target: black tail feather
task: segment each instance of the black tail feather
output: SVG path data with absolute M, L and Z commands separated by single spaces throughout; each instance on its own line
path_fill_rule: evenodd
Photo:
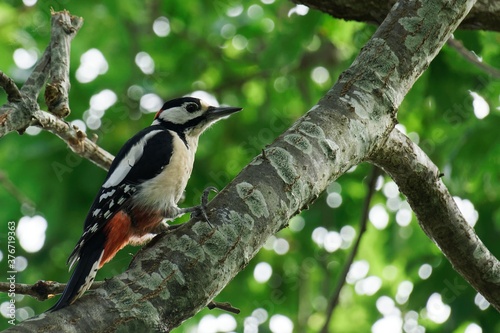
M 103 249 L 95 249 L 97 248 L 89 249 L 88 247 L 82 251 L 81 258 L 72 274 L 70 279 L 57 303 L 46 311 L 51 312 L 56 311 L 65 307 L 71 304 L 78 298 L 83 295 L 84 292 L 89 289 L 93 282 L 96 274 L 99 267 L 99 263 L 102 257 Z

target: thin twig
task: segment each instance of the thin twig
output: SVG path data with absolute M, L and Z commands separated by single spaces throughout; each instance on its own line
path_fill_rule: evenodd
M 453 38 L 448 39 L 447 44 L 451 47 L 455 49 L 462 57 L 489 75 L 495 78 L 500 78 L 500 70 L 485 63 L 473 52 L 469 50 L 465 47 L 461 41 L 457 40 Z
M 221 309 L 222 310 L 236 314 L 238 314 L 240 313 L 240 309 L 233 307 L 230 303 L 226 302 L 218 302 L 212 301 L 206 306 L 211 310 L 217 308 Z
M 99 146 L 87 137 L 86 134 L 75 126 L 72 126 L 60 118 L 44 111 L 38 110 L 33 115 L 33 120 L 32 125 L 38 126 L 56 135 L 65 141 L 71 149 L 72 151 L 94 163 L 105 170 L 108 170 L 114 157 L 114 156 Z
M 14 293 L 20 295 L 28 295 L 40 301 L 44 301 L 53 297 L 58 294 L 60 294 L 64 291 L 66 284 L 53 281 L 38 280 L 34 285 L 17 283 L 12 284 L 8 282 L 0 282 L 0 292 L 7 293 Z M 211 310 L 217 308 L 229 312 L 237 314 L 240 314 L 240 309 L 233 307 L 229 302 L 218 302 L 212 301 L 206 306 Z M 89 290 L 93 290 L 97 289 L 103 285 L 105 281 L 96 281 L 91 286 Z
M 66 284 L 61 283 L 53 281 L 48 281 L 40 280 L 33 285 L 27 284 L 16 283 L 12 284 L 8 282 L 0 282 L 0 292 L 9 293 L 13 293 L 21 295 L 27 295 L 32 297 L 40 301 L 44 301 L 53 297 L 54 295 L 62 293 L 66 285 Z M 105 281 L 98 281 L 94 282 L 90 288 L 92 290 L 99 288 Z
M 26 207 L 31 210 L 34 210 L 35 206 L 34 202 L 28 198 L 25 194 L 20 191 L 16 186 L 7 176 L 4 172 L 0 170 L 0 184 L 22 205 Z
M 3 71 L 0 71 L 0 87 L 2 87 L 5 91 L 7 95 L 9 103 L 10 102 L 17 102 L 21 100 L 21 94 L 17 86 L 11 78 L 6 75 Z
M 326 321 L 320 333 L 329 333 L 329 324 L 338 301 L 340 293 L 344 285 L 351 266 L 357 253 L 364 232 L 366 231 L 370 204 L 375 191 L 376 184 L 378 176 L 381 174 L 381 170 L 377 167 L 373 166 L 369 177 L 367 187 L 369 189 L 364 201 L 360 224 L 360 228 L 358 236 L 344 266 L 344 268 L 339 277 L 336 287 L 328 305 L 326 312 Z

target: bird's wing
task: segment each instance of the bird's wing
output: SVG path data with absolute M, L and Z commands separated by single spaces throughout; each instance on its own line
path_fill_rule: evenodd
M 116 213 L 125 208 L 127 204 L 138 190 L 141 183 L 155 177 L 169 161 L 172 154 L 172 134 L 158 126 L 150 126 L 137 134 L 126 143 L 119 152 L 113 162 L 106 178 L 93 203 L 85 220 L 84 231 L 68 260 L 70 267 L 80 259 L 81 250 L 97 232 L 101 230 L 113 217 Z M 95 244 L 100 248 L 104 244 Z

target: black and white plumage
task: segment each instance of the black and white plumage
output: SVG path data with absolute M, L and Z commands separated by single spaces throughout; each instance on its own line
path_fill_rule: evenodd
M 234 107 L 214 107 L 197 98 L 185 97 L 167 101 L 156 115 L 152 125 L 139 132 L 122 147 L 112 163 L 107 176 L 92 205 L 85 221 L 83 234 L 68 260 L 70 268 L 76 263 L 76 267 L 60 299 L 49 311 L 55 311 L 71 304 L 88 290 L 93 282 L 98 269 L 112 258 L 122 248 L 128 244 L 140 244 L 149 239 L 159 228 L 165 219 L 173 219 L 185 213 L 199 211 L 201 207 L 181 208 L 177 206 L 191 174 L 199 137 L 212 123 L 242 109 Z

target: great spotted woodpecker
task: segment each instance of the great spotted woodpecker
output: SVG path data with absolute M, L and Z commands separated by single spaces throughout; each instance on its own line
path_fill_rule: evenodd
M 201 205 L 189 208 L 179 208 L 177 204 L 183 193 L 191 173 L 199 137 L 209 126 L 218 120 L 240 110 L 236 107 L 214 107 L 197 98 L 186 97 L 167 101 L 156 115 L 152 124 L 135 135 L 123 146 L 112 163 L 107 176 L 92 205 L 85 221 L 83 234 L 68 260 L 70 267 L 78 263 L 60 299 L 49 311 L 53 311 L 66 307 L 84 294 L 92 284 L 98 269 L 113 258 L 116 253 L 127 244 L 141 244 L 166 227 L 163 223 L 164 219 L 172 219 L 189 212 L 206 216 L 204 209 L 210 188 L 204 192 Z

